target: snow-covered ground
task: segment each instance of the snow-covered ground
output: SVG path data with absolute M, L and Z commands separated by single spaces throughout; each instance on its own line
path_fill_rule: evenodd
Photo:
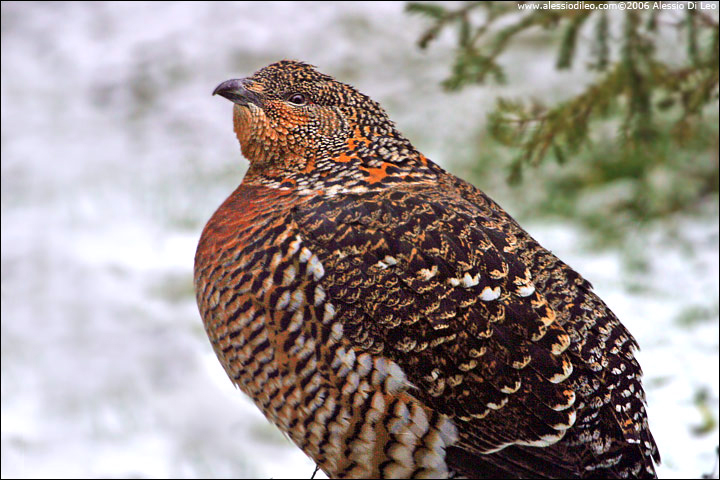
M 451 168 L 450 156 L 459 156 L 500 89 L 482 87 L 449 96 L 437 86 L 446 74 L 452 38 L 444 38 L 428 52 L 419 52 L 414 44 L 424 23 L 403 13 L 403 2 L 205 3 L 2 3 L 2 460 L 2 477 L 310 477 L 315 465 L 265 421 L 251 402 L 231 386 L 210 348 L 195 305 L 191 277 L 195 245 L 204 222 L 240 180 L 246 166 L 232 133 L 229 103 L 209 95 L 219 82 L 242 76 L 280 58 L 302 59 L 356 86 L 384 104 L 403 132 L 430 157 Z M 696 477 L 712 469 L 718 437 L 717 424 L 704 436 L 692 433 L 708 414 L 718 419 L 718 235 L 717 204 L 706 217 L 676 219 L 673 239 L 666 224 L 636 238 L 637 252 L 590 252 L 580 231 L 568 224 L 531 223 L 525 226 L 545 245 L 588 278 L 641 344 L 640 360 L 645 371 L 651 426 L 665 460 L 658 473 L 665 478 Z M 551 59 L 534 58 L 531 52 L 515 62 L 531 83 L 506 88 L 534 88 L 538 97 L 557 89 Z M 493 185 L 479 185 L 492 195 Z M 706 402 L 695 401 L 705 391 Z

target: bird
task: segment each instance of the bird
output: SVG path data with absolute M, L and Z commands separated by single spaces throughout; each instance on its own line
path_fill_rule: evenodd
M 199 311 L 214 351 L 233 384 L 252 399 L 264 415 L 331 478 L 624 478 L 655 478 L 660 456 L 649 427 L 635 339 L 581 275 L 543 247 L 489 196 L 422 155 L 397 128 L 381 105 L 355 88 L 301 61 L 283 60 L 264 67 L 247 77 L 223 82 L 212 92 L 233 102 L 233 129 L 249 166 L 242 182 L 215 212 L 202 231 L 195 257 L 194 284 Z

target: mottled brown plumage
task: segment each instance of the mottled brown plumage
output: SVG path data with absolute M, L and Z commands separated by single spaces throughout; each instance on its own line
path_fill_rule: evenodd
M 214 92 L 234 101 L 234 128 L 250 167 L 242 183 L 213 216 L 202 233 L 195 260 L 195 284 L 201 316 L 218 357 L 234 383 L 330 477 L 438 477 L 458 475 L 473 477 L 652 477 L 659 455 L 648 426 L 634 339 L 581 276 L 538 244 L 501 208 L 477 188 L 448 173 L 422 155 L 396 129 L 377 102 L 301 62 L 283 61 L 264 68 L 247 79 L 224 82 Z

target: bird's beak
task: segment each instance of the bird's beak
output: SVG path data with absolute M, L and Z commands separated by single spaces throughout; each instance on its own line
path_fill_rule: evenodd
M 213 92 L 213 95 L 218 94 L 239 105 L 246 105 L 252 103 L 258 106 L 262 106 L 262 100 L 259 94 L 246 88 L 247 81 L 244 79 L 233 79 L 224 82 L 217 86 Z

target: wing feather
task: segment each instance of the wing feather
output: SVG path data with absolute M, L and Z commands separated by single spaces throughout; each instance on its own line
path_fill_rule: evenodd
M 517 239 L 508 236 L 472 205 L 457 198 L 414 191 L 403 195 L 400 189 L 390 194 L 348 196 L 296 213 L 295 220 L 331 275 L 324 276 L 323 285 L 335 302 L 346 332 L 360 348 L 389 356 L 404 369 L 410 382 L 419 387 L 413 394 L 443 414 L 455 419 L 467 435 L 466 444 L 476 452 L 492 452 L 511 444 L 548 445 L 558 441 L 574 420 L 574 400 L 563 383 L 573 370 L 565 352 L 570 342 L 568 334 L 555 321 L 555 314 L 541 294 L 534 289 L 530 273 L 517 254 Z M 331 224 L 319 218 L 337 219 Z

